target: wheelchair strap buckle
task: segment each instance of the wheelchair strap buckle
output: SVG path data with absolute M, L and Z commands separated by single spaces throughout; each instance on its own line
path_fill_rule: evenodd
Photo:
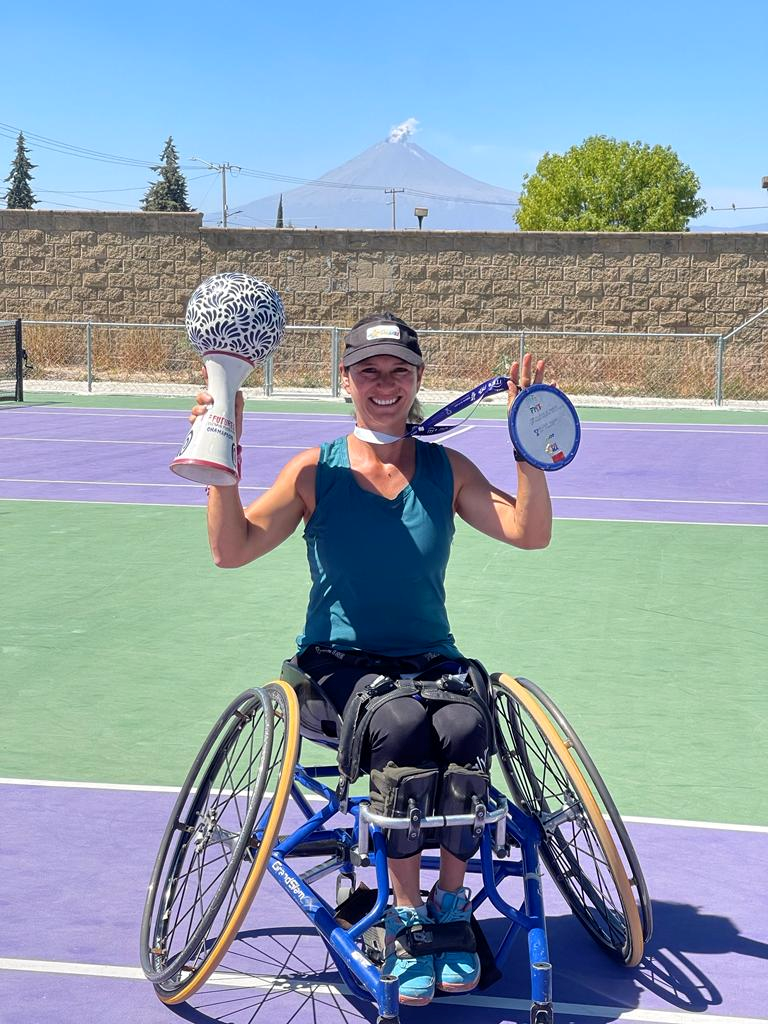
M 437 955 L 447 952 L 463 952 L 476 953 L 477 945 L 471 923 L 467 921 L 454 921 L 443 923 L 421 922 L 402 929 L 395 937 L 394 951 L 397 958 L 411 958 L 429 955 Z
M 437 685 L 440 689 L 453 694 L 466 695 L 473 690 L 472 685 L 467 678 L 466 673 L 459 675 L 444 675 L 437 681 Z
M 378 697 L 390 692 L 397 687 L 397 683 L 393 678 L 386 676 L 380 676 L 365 687 L 365 694 L 371 697 Z

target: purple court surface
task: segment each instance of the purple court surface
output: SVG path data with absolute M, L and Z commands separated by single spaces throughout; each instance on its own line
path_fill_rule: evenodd
M 167 1024 L 171 1021 L 324 1024 L 376 1020 L 371 1007 L 348 999 L 312 928 L 270 878 L 265 878 L 241 933 L 216 975 L 189 1003 L 174 1010 L 161 1004 L 138 968 L 139 927 L 143 901 L 157 843 L 174 797 L 168 792 L 5 782 L 0 788 L 5 829 L 0 855 L 0 1020 L 9 1024 L 127 1024 Z M 713 1024 L 753 1024 L 768 1019 L 768 930 L 763 881 L 768 855 L 768 830 L 634 821 L 628 824 L 654 900 L 655 933 L 641 966 L 630 971 L 600 952 L 547 883 L 546 893 L 557 1024 L 631 1021 L 646 1024 L 685 1024 L 701 1014 Z M 515 945 L 502 980 L 480 993 L 439 999 L 429 1007 L 404 1011 L 402 1024 L 497 1024 L 527 1021 L 527 956 L 524 945 Z M 491 917 L 483 923 L 491 938 L 497 925 Z
M 185 1005 L 175 1009 L 161 1005 L 138 967 L 139 926 L 146 885 L 172 796 L 155 790 L 7 782 L 0 785 L 0 810 L 4 823 L 0 852 L 0 1024 L 167 1024 L 175 1018 L 195 1024 L 345 1024 L 376 1019 L 371 1006 L 349 1000 L 314 931 L 270 879 L 266 879 L 240 935 L 212 982 Z M 654 900 L 655 933 L 642 965 L 629 971 L 598 950 L 548 883 L 546 893 L 557 1024 L 686 1024 L 701 1015 L 713 1024 L 768 1024 L 768 915 L 764 889 L 768 829 L 638 821 L 628 824 Z M 560 518 L 767 526 L 768 520 L 768 426 L 585 422 L 579 457 L 562 472 L 549 474 L 556 515 Z M 89 409 L 28 406 L 0 410 L 0 498 L 190 506 L 204 504 L 203 488 L 175 478 L 166 468 L 187 432 L 185 413 L 165 410 Z M 340 414 L 246 414 L 244 497 L 258 496 L 290 454 L 347 432 L 351 419 Z M 487 990 L 404 1011 L 402 1024 L 521 1024 L 529 1019 L 527 954 L 516 946 L 501 981 Z M 499 486 L 513 487 L 514 476 L 505 421 L 471 418 L 444 442 L 469 454 Z M 491 938 L 497 925 L 491 917 L 484 924 Z
M 559 518 L 751 525 L 768 524 L 768 425 L 675 424 L 585 421 L 580 452 L 570 467 L 549 476 L 556 514 Z M 31 406 L 0 410 L 0 497 L 39 500 L 195 505 L 205 502 L 200 486 L 175 478 L 166 468 L 184 438 L 187 427 L 185 414 L 179 411 L 59 408 Z M 348 431 L 351 419 L 339 414 L 258 412 L 246 414 L 243 496 L 254 497 L 272 482 L 278 469 L 293 453 Z M 471 418 L 444 442 L 470 455 L 496 484 L 513 487 L 514 473 L 505 421 Z

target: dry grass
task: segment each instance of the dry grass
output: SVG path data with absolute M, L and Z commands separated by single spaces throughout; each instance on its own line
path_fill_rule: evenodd
M 548 361 L 547 379 L 555 379 L 563 390 L 574 395 L 712 400 L 715 396 L 716 347 L 713 339 L 659 338 L 628 336 L 555 337 L 530 331 L 525 336 L 527 350 Z M 201 380 L 200 358 L 188 343 L 183 329 L 94 328 L 92 342 L 92 380 L 129 382 L 139 392 L 142 383 L 198 384 Z M 465 390 L 494 375 L 507 372 L 518 351 L 519 337 L 477 334 L 424 335 L 422 339 L 430 389 Z M 29 379 L 86 381 L 86 328 L 28 325 L 24 329 L 24 344 L 29 356 Z M 291 329 L 274 358 L 273 380 L 276 388 L 330 388 L 332 375 L 330 332 Z M 768 400 L 768 327 L 759 322 L 727 344 L 723 367 L 724 397 L 728 400 Z M 260 388 L 264 383 L 263 369 L 257 366 L 245 385 Z

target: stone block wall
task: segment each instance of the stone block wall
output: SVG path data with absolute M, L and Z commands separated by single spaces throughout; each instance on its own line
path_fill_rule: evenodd
M 222 270 L 241 270 L 269 280 L 282 292 L 290 323 L 347 325 L 373 309 L 390 308 L 421 328 L 726 332 L 767 304 L 768 234 L 504 233 L 202 228 L 202 214 L 108 213 L 1 210 L 0 215 L 0 316 L 20 316 L 25 319 L 160 323 L 181 321 L 189 294 L 204 277 Z

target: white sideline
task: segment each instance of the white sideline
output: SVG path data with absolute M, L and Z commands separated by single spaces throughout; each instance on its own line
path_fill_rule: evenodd
M 662 498 L 552 494 L 552 501 L 621 502 L 631 504 L 698 505 L 737 506 L 735 507 L 768 506 L 768 501 Z M 107 486 L 155 488 L 195 488 L 202 489 L 203 485 L 198 483 L 162 482 L 120 481 L 86 480 L 0 477 L 0 482 L 39 484 Z M 247 491 L 267 490 L 267 486 L 255 486 L 241 485 L 239 489 Z M 244 446 L 249 447 L 287 447 L 285 446 Z M 133 442 L 115 442 L 119 443 L 135 443 Z M 441 440 L 433 443 L 443 443 Z M 473 429 L 468 426 L 465 430 Z
M 5 777 L 0 777 L 0 785 L 107 790 L 133 792 L 179 793 L 181 787 L 82 781 L 52 780 Z M 667 819 L 652 817 L 622 815 L 622 819 L 625 823 L 646 824 L 675 827 L 696 828 L 742 832 L 751 832 L 768 834 L 768 826 L 713 822 L 679 819 Z M 323 797 L 308 795 L 306 799 L 323 802 Z
M 0 958 L 0 970 L 117 979 L 146 981 L 141 968 L 109 965 L 24 959 Z M 320 995 L 349 995 L 349 990 L 343 985 L 316 984 L 304 979 L 296 980 L 238 973 L 216 972 L 208 979 L 207 984 L 233 988 L 267 989 L 273 993 L 277 991 L 294 991 L 309 997 Z M 555 1013 L 594 1017 L 612 1016 L 617 1022 L 635 1021 L 641 1024 L 689 1024 L 692 1018 L 688 1012 L 684 1012 L 612 1006 L 554 1002 Z M 455 1006 L 480 1007 L 504 1010 L 529 1011 L 530 1000 L 494 997 L 470 994 L 461 996 L 444 996 L 440 1001 Z M 759 1018 L 712 1014 L 706 1013 L 706 1020 L 716 1024 L 768 1024 L 767 1018 Z
M 637 519 L 627 518 L 618 519 L 605 517 L 583 517 L 555 515 L 556 520 L 563 522 L 583 522 L 595 524 L 604 523 L 673 526 L 735 527 L 742 528 L 767 528 L 768 523 L 732 523 L 712 521 L 692 521 Z M 111 501 L 100 499 L 86 499 L 13 497 L 0 495 L 0 501 L 24 503 L 28 502 L 62 504 L 77 504 L 100 505 L 123 507 L 159 507 L 201 509 L 206 507 L 204 501 L 194 504 L 167 503 L 159 502 Z M 241 487 L 240 490 L 266 490 L 266 487 Z
M 0 441 L 41 441 L 55 443 L 73 443 L 115 445 L 160 446 L 179 448 L 179 441 L 167 441 L 127 440 L 80 438 L 45 437 L 16 435 L 0 436 Z M 250 449 L 268 449 L 306 451 L 307 445 L 261 444 L 244 443 L 240 447 Z
M 204 485 L 197 483 L 163 482 L 148 483 L 144 482 L 85 480 L 31 478 L 6 478 L 0 477 L 0 482 L 39 484 L 69 485 L 131 487 L 152 488 L 193 488 L 203 492 Z M 267 490 L 267 487 L 248 486 L 242 485 L 238 490 L 245 491 L 260 491 Z

